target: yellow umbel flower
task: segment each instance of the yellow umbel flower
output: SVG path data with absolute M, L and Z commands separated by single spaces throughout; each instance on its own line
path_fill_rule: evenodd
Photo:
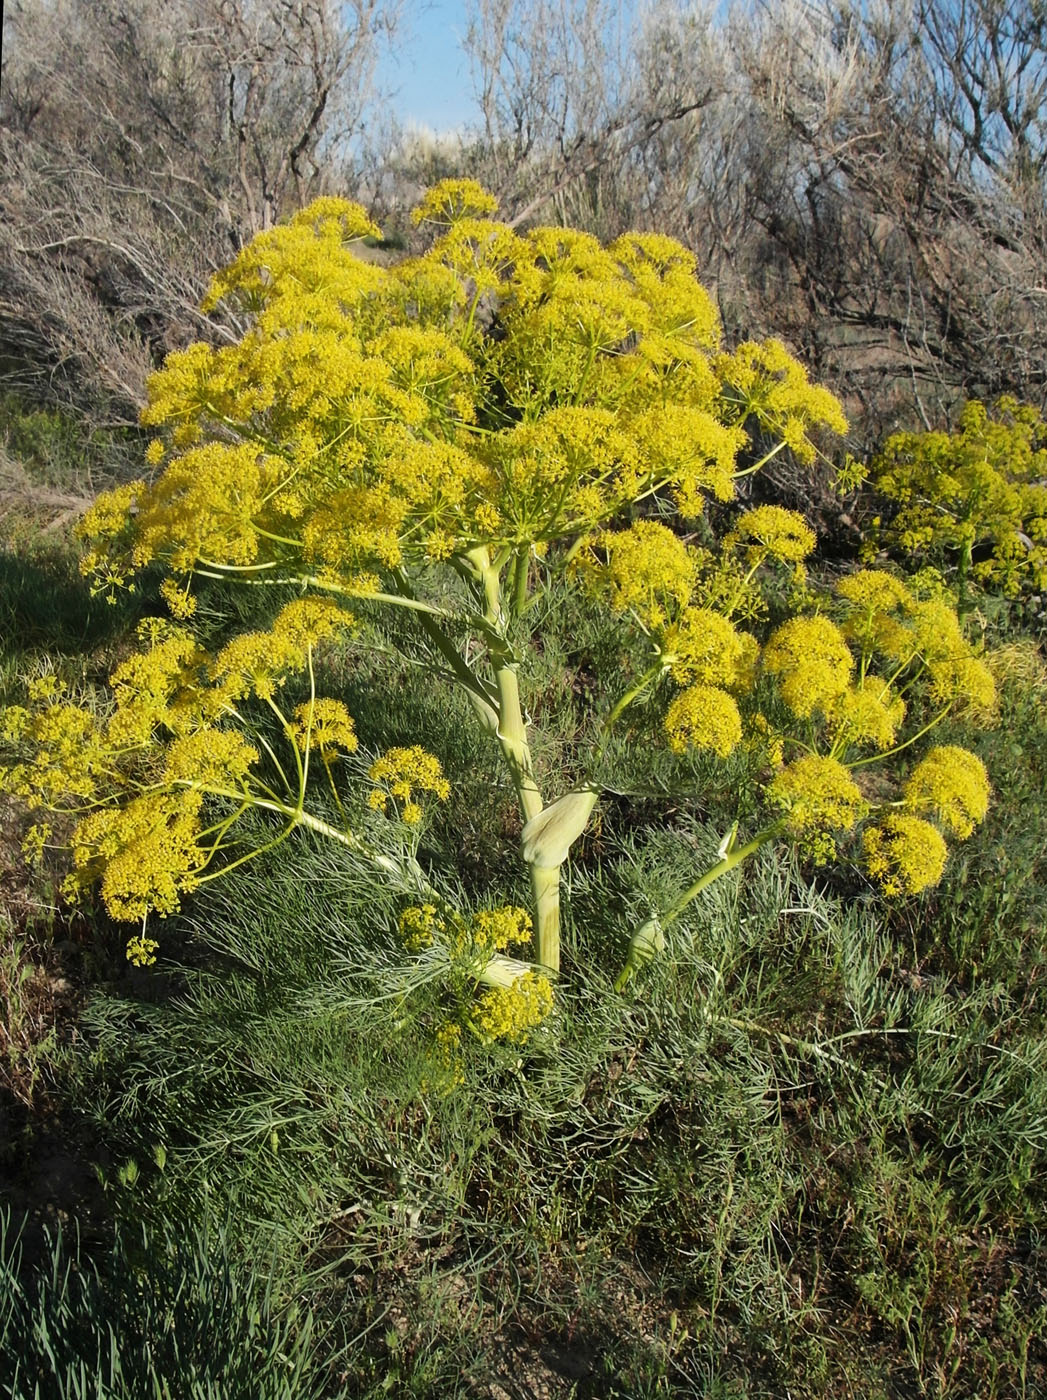
M 517 1044 L 524 1043 L 530 1032 L 548 1016 L 555 1002 L 551 984 L 543 974 L 528 971 L 516 979 L 510 987 L 486 988 L 476 1004 L 470 1019 L 471 1028 L 485 1045 L 501 1040 Z
M 307 746 L 324 760 L 329 761 L 342 753 L 353 753 L 359 745 L 354 722 L 343 702 L 329 698 L 318 698 L 296 706 L 291 731 L 297 747 L 304 753 Z
M 840 629 L 826 617 L 795 617 L 777 629 L 763 649 L 763 666 L 769 673 L 778 677 L 783 698 L 796 715 L 807 719 L 817 710 L 824 711 L 848 689 L 853 668 L 853 659 Z
M 258 750 L 246 742 L 238 733 L 206 727 L 175 739 L 167 748 L 164 780 L 173 783 L 197 784 L 203 787 L 239 787 L 247 781 L 250 768 L 259 758 Z
M 786 811 L 789 830 L 798 835 L 817 828 L 850 830 L 868 810 L 866 802 L 846 767 L 835 759 L 814 755 L 805 755 L 789 764 L 779 772 L 768 786 L 767 795 L 771 802 Z
M 410 214 L 411 221 L 416 227 L 426 221 L 437 225 L 452 226 L 462 219 L 490 215 L 497 212 L 498 200 L 478 182 L 471 179 L 448 178 L 430 187 L 422 201 Z
M 911 607 L 916 601 L 902 581 L 882 570 L 864 569 L 843 578 L 836 586 L 837 594 L 856 608 L 872 612 L 890 612 Z
M 984 764 L 975 754 L 958 746 L 949 745 L 932 748 L 913 771 L 905 788 L 905 804 L 911 812 L 930 814 L 949 831 L 960 839 L 968 838 L 985 817 L 988 809 L 990 793 L 989 779 Z
M 471 917 L 470 933 L 473 944 L 478 951 L 487 953 L 506 950 L 510 946 L 528 943 L 533 935 L 533 926 L 529 915 L 523 908 L 516 906 L 505 906 L 494 909 L 481 911 Z
M 116 920 L 140 922 L 150 911 L 165 916 L 178 910 L 181 895 L 195 888 L 197 873 L 207 860 L 198 842 L 203 795 L 197 790 L 172 793 L 150 794 L 135 799 L 126 806 L 92 812 L 77 824 L 71 839 L 74 871 L 62 888 L 67 897 L 75 898 L 99 879 L 102 896 L 110 915 Z
M 159 945 L 157 941 L 139 934 L 131 937 L 126 943 L 126 958 L 133 965 L 139 967 L 149 966 L 156 963 L 156 955 Z
M 694 682 L 721 687 L 734 686 L 748 669 L 749 649 L 730 621 L 711 609 L 688 607 L 681 612 L 678 622 L 665 629 L 659 641 L 662 663 L 676 681 L 682 684 Z
M 369 775 L 376 785 L 367 798 L 372 809 L 389 813 L 391 800 L 397 803 L 401 820 L 412 825 L 421 821 L 422 810 L 414 797 L 415 791 L 430 793 L 444 801 L 450 794 L 450 785 L 443 775 L 439 760 L 420 746 L 416 745 L 409 747 L 395 747 L 388 750 L 370 766 Z
M 661 627 L 687 602 L 696 580 L 696 563 L 693 553 L 670 529 L 653 521 L 638 521 L 624 531 L 605 531 L 595 535 L 575 566 L 575 572 L 590 593 L 606 603 L 615 614 L 633 612 L 645 628 Z
M 892 747 L 905 716 L 906 708 L 904 701 L 892 691 L 888 683 L 881 678 L 867 674 L 857 686 L 849 688 L 827 706 L 826 715 L 837 736 L 846 744 L 868 744 L 881 753 Z
M 276 617 L 269 632 L 244 633 L 227 643 L 211 664 L 210 673 L 223 700 L 234 701 L 245 695 L 252 694 L 270 701 L 289 675 L 306 667 L 310 650 L 352 626 L 354 619 L 334 602 L 326 598 L 308 597 L 288 603 Z
M 971 653 L 950 657 L 944 657 L 929 663 L 928 670 L 931 677 L 933 698 L 941 703 L 950 704 L 956 713 L 966 713 L 983 720 L 991 720 L 996 711 L 997 695 L 995 680 L 987 665 Z
M 436 935 L 446 932 L 446 922 L 439 917 L 435 904 L 427 903 L 420 906 L 410 906 L 401 913 L 398 924 L 400 934 L 407 948 L 415 953 L 432 944 Z
M 718 369 L 730 392 L 737 397 L 744 417 L 753 416 L 766 429 L 784 441 L 801 461 L 810 462 L 815 458 L 815 448 L 810 438 L 811 429 L 825 427 L 836 433 L 846 433 L 847 421 L 837 400 L 828 390 L 810 383 L 806 371 L 788 352 L 780 341 L 770 339 L 764 343 L 744 342 L 732 354 L 720 357 Z
M 816 545 L 816 537 L 800 513 L 771 505 L 763 505 L 743 513 L 725 540 L 725 546 L 730 547 L 739 544 L 747 544 L 751 564 L 767 557 L 798 564 L 810 555 Z
M 866 829 L 862 837 L 867 871 L 887 896 L 914 894 L 939 882 L 947 859 L 948 851 L 942 836 L 932 825 L 918 817 L 899 813 L 888 815 L 877 825 Z
M 741 717 L 735 700 L 723 690 L 707 685 L 692 685 L 677 696 L 668 709 L 665 721 L 665 728 L 670 748 L 677 754 L 683 754 L 689 749 L 711 752 L 721 757 L 727 757 L 740 743 L 742 735 Z

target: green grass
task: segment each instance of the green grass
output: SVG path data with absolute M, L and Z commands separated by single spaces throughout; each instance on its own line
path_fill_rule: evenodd
M 11 1400 L 307 1400 L 328 1392 L 312 1360 L 313 1323 L 307 1309 L 275 1308 L 263 1258 L 251 1269 L 233 1260 L 224 1231 L 196 1223 L 178 1230 L 122 1228 L 101 1264 L 87 1255 L 76 1236 L 54 1231 L 44 1236 L 33 1270 L 24 1268 L 22 1232 L 0 1211 L 0 1387 Z

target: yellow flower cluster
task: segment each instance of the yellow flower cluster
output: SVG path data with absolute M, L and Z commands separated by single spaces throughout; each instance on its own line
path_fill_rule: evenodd
M 514 548 L 597 531 L 633 501 L 662 494 L 685 516 L 699 516 L 707 493 L 727 501 L 751 422 L 782 435 L 801 456 L 810 455 L 811 433 L 843 424 L 835 399 L 808 384 L 802 368 L 775 342 L 721 355 L 719 319 L 686 248 L 657 234 L 629 234 L 605 248 L 589 234 L 543 227 L 521 235 L 492 219 L 496 201 L 472 181 L 445 181 L 427 194 L 414 217 L 448 227 L 425 255 L 386 269 L 358 258 L 349 245 L 378 231 L 359 207 L 340 200 L 320 199 L 284 227 L 261 234 L 213 282 L 204 306 L 227 300 L 247 322 L 240 341 L 217 348 L 196 344 L 173 354 L 149 382 L 143 422 L 158 430 L 146 454 L 160 475 L 102 498 L 82 522 L 90 569 L 112 584 L 156 559 L 182 577 L 198 570 L 318 570 L 340 584 L 350 574 L 462 557 L 479 544 Z M 791 556 L 803 547 L 802 529 L 763 507 L 751 524 L 759 547 Z M 188 616 L 193 602 L 183 586 L 169 586 L 166 595 L 177 613 Z
M 1034 407 L 1004 396 L 990 409 L 975 401 L 964 406 L 955 432 L 899 433 L 890 438 L 872 465 L 871 481 L 875 490 L 895 505 L 885 524 L 878 521 L 866 543 L 867 556 L 882 547 L 956 568 L 964 585 L 973 578 L 1014 598 L 1024 589 L 1043 590 L 1047 583 L 1047 423 Z
M 155 964 L 156 960 L 156 955 L 159 945 L 157 941 L 142 935 L 134 935 L 126 943 L 126 958 L 134 966 L 143 967 Z
M 494 909 L 479 911 L 470 919 L 470 932 L 472 943 L 477 950 L 484 953 L 503 952 L 511 946 L 529 943 L 533 933 L 533 926 L 527 911 L 518 906 L 505 906 Z
M 0 769 L 0 791 L 47 806 L 54 806 L 63 798 L 76 797 L 86 799 L 94 795 L 99 777 L 106 769 L 106 756 L 99 742 L 94 718 L 89 712 L 71 703 L 57 701 L 34 710 L 16 706 L 8 707 L 0 717 L 0 736 L 9 743 L 32 751 L 29 760 Z
M 938 883 L 943 872 L 948 853 L 945 841 L 937 830 L 923 819 L 903 813 L 889 814 L 877 825 L 869 827 L 863 832 L 863 845 L 867 870 L 888 896 L 914 894 Z
M 96 883 L 112 917 L 139 921 L 148 910 L 169 915 L 222 848 L 225 830 L 251 803 L 274 795 L 256 772 L 260 751 L 243 736 L 235 700 L 249 692 L 269 698 L 290 672 L 305 667 L 311 649 L 342 630 L 353 619 L 328 599 L 304 597 L 284 606 L 268 631 L 243 635 L 211 658 L 185 629 L 160 619 L 148 618 L 138 628 L 142 647 L 120 663 L 111 674 L 108 704 L 90 693 L 78 703 L 50 676 L 29 685 L 31 707 L 9 707 L 0 721 L 0 737 L 22 760 L 0 770 L 0 787 L 22 799 L 31 812 L 79 817 L 70 837 L 73 870 L 64 888 L 74 898 Z M 297 719 L 303 730 L 312 711 L 312 744 L 324 756 L 356 747 L 354 726 L 341 702 L 319 698 L 299 709 Z M 233 799 L 233 818 L 209 828 L 202 812 L 205 799 Z M 37 822 L 26 838 L 26 855 L 38 852 L 50 834 L 50 824 Z
M 829 619 L 823 616 L 791 618 L 773 633 L 763 651 L 763 668 L 779 679 L 782 696 L 794 713 L 801 718 L 809 718 L 817 710 L 825 712 L 846 693 L 850 684 L 854 663 L 841 630 Z
M 446 923 L 439 915 L 435 905 L 427 903 L 420 906 L 409 906 L 401 913 L 398 923 L 400 935 L 408 950 L 417 952 L 431 945 L 436 937 L 446 931 Z
M 516 979 L 510 987 L 485 988 L 472 1011 L 470 1025 L 483 1044 L 491 1044 L 499 1040 L 517 1044 L 523 1043 L 529 1035 L 551 1012 L 554 1002 L 552 986 L 544 974 L 528 971 Z
M 498 201 L 478 182 L 471 179 L 445 179 L 429 189 L 422 201 L 411 213 L 411 222 L 416 226 L 425 222 L 450 226 L 464 218 L 472 218 L 493 214 L 498 209 Z
M 810 384 L 806 372 L 779 341 L 772 339 L 763 343 L 745 342 L 732 355 L 721 357 L 718 368 L 723 381 L 745 406 L 746 414 L 755 418 L 765 430 L 785 442 L 801 461 L 813 461 L 816 451 L 809 435 L 811 424 L 820 424 L 839 434 L 847 431 L 847 421 L 837 400 L 826 388 Z
M 210 675 L 222 700 L 228 704 L 250 694 L 270 701 L 289 675 L 303 669 L 307 663 L 309 651 L 353 625 L 353 617 L 327 598 L 304 598 L 290 603 L 278 614 L 269 631 L 244 633 L 227 643 L 211 664 Z
M 112 918 L 124 921 L 140 921 L 151 911 L 163 917 L 177 910 L 181 894 L 192 890 L 206 857 L 198 842 L 200 812 L 204 796 L 196 789 L 173 792 L 151 793 L 137 797 L 124 806 L 95 810 L 78 822 L 71 839 L 74 870 L 63 885 L 63 893 L 74 900 L 96 882 Z
M 440 800 L 446 800 L 450 794 L 450 785 L 443 775 L 439 759 L 418 745 L 407 747 L 392 747 L 371 765 L 368 775 L 376 785 L 368 795 L 368 802 L 372 809 L 389 814 L 391 802 L 395 804 L 394 809 L 405 823 L 416 824 L 421 820 L 422 808 L 415 798 L 415 792 L 431 793 Z
M 992 716 L 996 705 L 996 688 L 992 673 L 967 642 L 955 610 L 942 596 L 919 600 L 901 581 L 881 570 L 863 570 L 840 581 L 835 590 L 844 607 L 843 634 L 861 648 L 864 660 L 877 655 L 901 670 L 913 668 L 914 679 L 918 673 L 933 703 L 983 720 Z
M 354 753 L 358 746 L 355 724 L 344 703 L 334 699 L 321 697 L 301 704 L 296 708 L 291 726 L 292 735 L 298 747 L 303 753 L 308 749 L 317 752 L 323 760 L 329 761 L 342 753 Z
M 212 311 L 222 300 L 233 299 L 248 310 L 269 309 L 292 294 L 292 284 L 296 285 L 298 294 L 318 309 L 348 311 L 379 281 L 368 265 L 342 253 L 345 245 L 366 237 L 380 237 L 380 230 L 358 204 L 330 197 L 320 198 L 294 216 L 288 225 L 264 232 L 243 248 L 232 264 L 213 279 L 203 304 L 203 310 Z
M 750 675 L 756 641 L 738 632 L 732 623 L 721 614 L 706 608 L 687 607 L 680 613 L 678 621 L 666 628 L 659 637 L 659 646 L 663 665 L 679 684 L 696 682 L 717 687 L 731 687 L 743 682 Z
M 724 691 L 712 686 L 696 684 L 682 691 L 669 706 L 665 721 L 665 728 L 670 748 L 680 755 L 690 749 L 711 752 L 720 757 L 727 757 L 740 743 L 742 735 L 741 718 L 736 701 Z
M 725 545 L 741 544 L 746 546 L 750 564 L 771 557 L 798 565 L 810 555 L 816 545 L 816 537 L 800 513 L 771 505 L 762 505 L 743 513 L 725 540 Z
M 987 814 L 990 792 L 988 777 L 984 765 L 976 755 L 958 746 L 947 745 L 932 748 L 914 769 L 905 787 L 905 804 L 911 812 L 929 814 L 960 840 L 969 837 Z
M 658 628 L 687 603 L 696 581 L 696 563 L 693 552 L 667 527 L 652 521 L 638 521 L 624 531 L 601 531 L 592 537 L 587 547 L 575 561 L 574 570 L 588 592 L 605 603 L 616 614 L 633 613 L 645 628 Z
M 905 701 L 893 692 L 889 684 L 881 678 L 868 674 L 826 705 L 826 718 L 843 744 L 867 744 L 879 752 L 889 750 L 894 744 L 906 713 Z
M 767 794 L 772 803 L 784 809 L 789 829 L 799 835 L 813 829 L 851 830 L 867 811 L 867 803 L 846 767 L 836 759 L 814 755 L 805 755 L 785 766 L 768 785 Z
M 231 787 L 235 790 L 246 785 L 251 767 L 259 758 L 258 750 L 246 742 L 239 733 L 207 726 L 177 737 L 167 747 L 163 780 L 170 783 L 182 783 L 209 788 Z

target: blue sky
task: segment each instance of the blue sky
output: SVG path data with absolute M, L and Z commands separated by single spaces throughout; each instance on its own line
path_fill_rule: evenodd
M 401 34 L 393 54 L 383 61 L 379 74 L 383 86 L 399 89 L 392 102 L 393 111 L 402 125 L 414 123 L 442 132 L 477 119 L 478 113 L 472 91 L 469 62 L 459 46 L 467 28 L 467 7 L 463 0 L 406 0 Z

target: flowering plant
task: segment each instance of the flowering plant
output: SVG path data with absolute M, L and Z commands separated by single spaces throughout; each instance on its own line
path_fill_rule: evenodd
M 839 835 L 859 829 L 868 871 L 889 892 L 916 892 L 939 879 L 946 853 L 942 830 L 963 838 L 986 813 L 989 783 L 978 759 L 953 745 L 929 750 L 901 785 L 875 800 L 860 784 L 865 765 L 904 753 L 948 713 L 991 711 L 994 685 L 947 604 L 875 569 L 845 578 L 829 596 L 810 590 L 804 567 L 816 541 L 800 515 L 769 505 L 729 511 L 739 481 L 785 451 L 810 461 L 817 432 L 846 427 L 839 405 L 775 340 L 724 350 L 718 318 L 687 250 L 666 237 L 632 233 L 605 247 L 583 232 L 548 227 L 521 234 L 493 219 L 493 199 L 472 181 L 447 181 L 429 192 L 414 217 L 437 231 L 429 252 L 386 269 L 358 257 L 353 245 L 378 232 L 359 206 L 325 198 L 253 241 L 213 282 L 206 304 L 226 306 L 244 327 L 234 344 L 180 350 L 151 378 L 143 421 L 157 431 L 147 456 L 157 473 L 102 496 L 82 521 L 86 569 L 103 588 L 125 585 L 146 566 L 161 564 L 174 621 L 145 624 L 142 649 L 117 668 L 103 709 L 38 687 L 31 708 L 7 711 L 6 738 L 24 750 L 4 782 L 36 808 L 73 812 L 71 894 L 96 881 L 114 918 L 173 911 L 182 895 L 258 852 L 231 854 L 232 829 L 250 807 L 279 818 L 278 842 L 300 824 L 331 838 L 404 890 L 401 933 L 408 949 L 440 942 L 489 988 L 470 1023 L 482 1039 L 518 1039 L 549 1010 L 559 959 L 560 884 L 564 866 L 600 799 L 599 767 L 611 735 L 632 711 L 659 716 L 666 744 L 677 755 L 750 753 L 767 820 L 747 841 L 730 831 L 714 866 L 632 934 L 623 981 L 662 945 L 664 927 L 707 885 L 777 836 L 797 840 L 819 861 L 833 856 Z M 350 803 L 344 774 L 362 771 L 353 720 L 339 699 L 315 694 L 314 655 L 376 605 L 402 611 L 433 675 L 460 687 L 500 753 L 519 804 L 532 907 L 460 915 L 431 891 L 409 838 L 426 802 L 447 795 L 439 760 L 413 744 L 388 751 L 367 765 L 369 819 Z M 532 651 L 535 604 L 556 582 L 582 591 L 617 622 L 624 668 L 646 654 L 593 725 L 569 786 L 552 792 L 534 760 L 521 689 Z M 192 634 L 196 577 L 296 585 L 304 592 L 263 632 L 246 632 L 209 655 Z M 310 813 L 307 797 L 314 774 L 331 790 L 339 822 Z M 680 528 L 701 523 L 711 499 L 729 526 L 695 544 Z M 310 697 L 288 714 L 281 689 L 292 672 L 308 672 Z M 406 837 L 393 855 L 369 832 L 381 813 Z M 252 704 L 273 716 L 275 733 L 251 728 Z M 534 934 L 531 962 L 506 955 Z
M 1047 424 L 1034 407 L 1004 396 L 990 410 L 977 401 L 965 404 L 954 432 L 899 433 L 890 437 L 870 467 L 870 485 L 890 504 L 887 520 L 876 519 L 867 539 L 867 558 L 882 548 L 922 562 L 955 570 L 962 604 L 972 584 L 999 591 L 1006 597 L 1047 590 Z

